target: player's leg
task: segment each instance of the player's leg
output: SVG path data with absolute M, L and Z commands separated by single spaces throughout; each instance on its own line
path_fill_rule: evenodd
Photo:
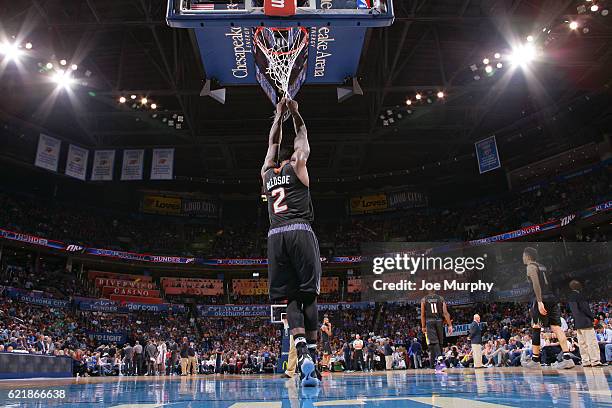
M 302 305 L 306 341 L 310 358 L 314 365 L 318 354 L 317 349 L 318 327 L 318 314 L 317 299 L 320 289 L 320 280 L 322 273 L 319 248 L 317 240 L 313 232 L 306 230 L 291 231 L 288 235 L 288 245 L 290 257 L 295 273 L 296 279 L 298 280 L 299 294 Z M 316 378 L 321 378 L 315 365 L 313 372 Z M 308 369 L 311 367 L 307 361 Z M 304 385 L 317 385 L 309 383 Z
M 541 368 L 540 350 L 541 336 L 540 338 L 542 323 L 542 317 L 539 312 L 537 302 L 534 300 L 529 310 L 531 318 L 532 334 L 532 355 L 530 359 L 525 355 L 521 362 L 521 366 L 525 368 Z
M 302 293 L 304 316 L 304 320 L 306 332 L 306 339 L 308 347 L 308 351 L 312 360 L 316 365 L 318 357 L 317 345 L 318 329 L 318 316 L 317 295 L 314 293 Z M 320 376 L 318 372 L 316 376 Z
M 570 353 L 567 338 L 561 326 L 561 312 L 558 303 L 552 303 L 550 304 L 544 304 L 548 312 L 548 318 L 551 330 L 554 332 L 560 344 L 563 354 L 562 361 L 553 364 L 552 367 L 559 369 L 570 369 L 576 366 L 572 358 L 572 354 Z
M 426 321 L 427 337 L 427 341 L 430 353 L 430 364 L 431 368 L 435 368 L 436 363 L 438 357 L 442 354 L 441 345 L 441 340 L 439 336 L 438 330 L 436 326 L 436 321 Z
M 271 235 L 268 238 L 268 279 L 269 295 L 272 302 L 287 300 L 287 317 L 290 333 L 293 339 L 297 354 L 298 360 L 298 365 L 301 358 L 307 352 L 306 333 L 304 321 L 304 315 L 302 302 L 299 296 L 299 281 L 290 258 L 291 254 L 287 249 L 287 244 L 291 242 L 287 237 L 290 233 L 284 232 Z

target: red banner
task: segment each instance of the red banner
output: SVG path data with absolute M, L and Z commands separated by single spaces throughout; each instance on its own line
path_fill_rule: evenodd
M 232 279 L 232 290 L 234 294 L 243 295 L 263 295 L 268 294 L 268 288 L 266 279 Z
M 164 289 L 166 294 L 167 295 L 181 295 L 204 296 L 215 296 L 223 294 L 223 288 L 219 289 L 213 288 L 206 288 L 174 287 L 168 287 Z
M 90 270 L 88 273 L 89 280 L 94 280 L 99 277 L 104 278 L 121 280 L 142 281 L 151 282 L 152 278 L 151 276 L 116 273 L 100 271 Z
M 320 285 L 320 289 L 321 293 L 331 293 L 338 292 L 339 290 L 339 278 L 337 277 L 322 277 L 321 280 Z
M 160 297 L 160 290 L 154 290 L 135 288 L 123 288 L 117 287 L 107 286 L 102 289 L 102 295 L 105 296 L 117 295 L 124 296 L 152 297 Z
M 347 292 L 350 293 L 360 293 L 362 290 L 362 285 L 361 278 L 349 278 L 348 281 L 348 285 Z
M 152 282 L 139 281 L 125 280 L 114 279 L 104 278 L 96 278 L 95 285 L 97 287 L 103 287 L 107 286 L 118 287 L 132 288 L 145 289 L 156 289 L 156 284 Z
M 175 278 L 161 277 L 161 283 L 162 287 L 175 287 L 198 288 L 216 288 L 223 289 L 223 281 L 219 279 L 211 279 L 189 278 Z

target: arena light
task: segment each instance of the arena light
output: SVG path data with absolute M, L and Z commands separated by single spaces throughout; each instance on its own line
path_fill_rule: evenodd
M 25 45 L 25 48 L 29 50 L 33 48 L 33 44 L 31 42 L 27 42 Z
M 520 46 L 513 50 L 512 54 L 508 57 L 513 66 L 524 66 L 530 62 L 535 58 L 536 52 L 535 47 L 531 44 L 526 44 Z
M 19 48 L 18 44 L 14 43 L 4 43 L 0 44 L 0 54 L 3 54 L 5 58 L 9 61 L 17 61 L 22 54 L 22 52 Z
M 69 72 L 64 72 L 60 70 L 52 77 L 54 83 L 55 82 L 58 86 L 58 88 L 63 89 L 69 89 L 72 84 L 74 83 L 74 79 L 71 77 Z
M 482 62 L 486 65 L 490 63 L 488 62 L 490 62 L 488 58 L 484 58 Z
M 485 68 L 485 72 L 487 73 L 491 73 L 493 70 L 493 68 L 489 65 L 488 64 Z
M 445 96 L 443 91 L 439 91 L 437 94 L 437 97 L 440 99 L 444 98 L 444 96 Z
M 406 100 L 406 105 L 410 106 L 411 104 L 412 106 L 412 101 L 409 99 Z
M 422 99 L 422 95 L 419 93 L 418 92 L 415 96 L 415 97 L 417 100 L 421 100 Z
M 154 103 L 153 102 L 150 106 L 150 108 L 154 110 L 157 109 L 157 105 Z
M 54 65 L 53 64 L 52 62 L 48 62 L 45 66 L 46 68 L 50 70 L 51 69 L 52 69 Z
M 569 24 L 569 28 L 572 30 L 576 30 L 579 26 L 578 22 L 574 21 L 571 21 Z
M 609 14 L 609 10 L 607 9 L 605 9 L 601 11 L 601 15 L 605 17 L 606 16 Z
M 147 98 L 145 97 L 144 96 L 141 100 L 141 104 L 144 105 L 146 105 L 148 102 Z
M 494 54 L 494 58 L 496 59 L 500 59 L 501 58 L 501 54 L 498 52 Z
M 528 35 L 526 39 L 527 39 L 528 42 L 532 42 L 534 41 L 534 37 L 532 35 Z
M 78 65 L 76 64 L 72 64 L 71 67 L 72 70 L 75 71 L 78 69 Z
M 122 104 L 126 102 L 127 99 L 125 97 L 121 96 L 119 99 L 119 103 L 123 103 Z
M 63 59 L 61 60 L 60 61 L 60 65 L 65 66 L 67 63 L 68 62 L 64 59 Z
M 497 68 L 500 69 L 504 66 L 503 65 L 501 62 L 498 62 L 496 65 Z
M 131 94 L 130 99 L 134 100 L 138 97 L 136 95 L 132 95 Z
M 590 10 L 593 12 L 597 12 L 599 10 L 599 6 L 596 4 L 595 4 L 591 6 Z

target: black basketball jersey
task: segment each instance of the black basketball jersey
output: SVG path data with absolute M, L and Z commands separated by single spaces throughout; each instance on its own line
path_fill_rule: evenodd
M 444 299 L 442 296 L 435 294 L 428 294 L 423 299 L 425 310 L 425 317 L 427 321 L 432 320 L 442 320 L 443 314 L 443 309 Z
M 268 207 L 270 223 L 270 228 L 273 228 L 288 224 L 299 222 L 304 222 L 311 223 L 314 219 L 314 215 L 309 188 L 302 183 L 297 176 L 293 167 L 289 162 L 280 168 L 267 170 L 264 176 L 265 188 L 268 199 Z
M 538 277 L 543 301 L 552 301 L 556 300 L 556 299 L 547 270 L 545 266 L 541 264 L 536 262 L 531 263 L 526 266 L 528 267 L 533 264 L 538 268 Z M 528 275 L 528 280 L 532 281 L 531 280 Z M 533 281 L 532 284 L 532 291 L 533 289 Z M 534 297 L 535 299 L 535 292 Z

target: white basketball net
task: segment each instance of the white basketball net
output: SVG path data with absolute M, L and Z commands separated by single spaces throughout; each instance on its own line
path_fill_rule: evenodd
M 292 71 L 295 63 L 301 52 L 308 42 L 308 30 L 302 27 L 294 28 L 278 28 L 258 27 L 255 33 L 255 44 L 262 52 L 266 57 L 268 61 L 268 66 L 266 74 L 273 80 L 275 84 L 285 97 L 288 96 L 289 84 Z

